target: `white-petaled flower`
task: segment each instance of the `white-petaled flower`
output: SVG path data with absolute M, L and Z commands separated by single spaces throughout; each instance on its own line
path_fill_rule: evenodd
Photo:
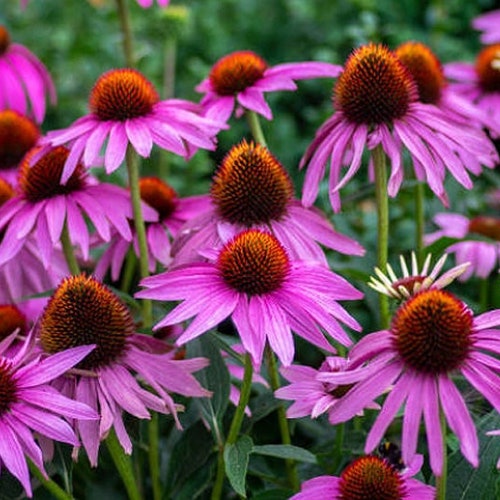
M 428 254 L 420 271 L 415 252 L 411 253 L 411 272 L 402 254 L 400 257 L 400 264 L 403 276 L 398 278 L 391 265 L 386 264 L 387 275 L 378 266 L 374 270 L 377 278 L 372 276 L 368 284 L 371 288 L 380 293 L 399 300 L 404 300 L 414 295 L 418 292 L 432 288 L 439 289 L 446 287 L 466 270 L 470 263 L 466 262 L 447 271 L 438 278 L 440 272 L 444 265 L 448 254 L 444 254 L 437 262 L 429 273 L 432 255 Z

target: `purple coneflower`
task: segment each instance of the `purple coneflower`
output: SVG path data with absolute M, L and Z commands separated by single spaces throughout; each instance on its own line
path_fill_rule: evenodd
M 46 95 L 54 105 L 56 101 L 56 91 L 50 75 L 44 65 L 23 45 L 11 42 L 9 33 L 4 26 L 0 26 L 0 109 L 11 109 L 25 115 L 29 112 L 33 114 L 35 121 L 41 123 L 44 119 L 46 107 Z
M 238 105 L 237 114 L 241 114 L 241 109 L 246 109 L 256 112 L 269 120 L 273 117 L 271 110 L 264 98 L 264 92 L 271 92 L 283 90 L 295 90 L 297 87 L 294 80 L 310 79 L 325 77 L 332 78 L 337 77 L 341 70 L 340 66 L 322 62 L 285 63 L 269 67 L 265 60 L 254 52 L 246 50 L 233 52 L 219 59 L 212 68 L 208 77 L 197 86 L 196 90 L 205 94 L 201 101 L 206 115 L 225 122 L 229 119 L 236 104 Z
M 111 184 L 99 183 L 91 178 L 80 163 L 64 186 L 59 182 L 69 150 L 63 146 L 52 148 L 42 148 L 44 154 L 40 155 L 41 148 L 35 148 L 25 155 L 20 166 L 19 193 L 0 207 L 0 229 L 5 229 L 5 234 L 0 245 L 0 263 L 2 264 L 14 257 L 24 245 L 30 234 L 34 234 L 43 263 L 48 267 L 55 247 L 60 241 L 63 228 L 67 227 L 70 240 L 80 248 L 84 259 L 89 257 L 90 233 L 84 214 L 91 221 L 102 239 L 109 240 L 111 227 L 115 229 L 126 239 L 132 240 L 129 222 L 132 217 L 131 201 L 127 190 Z M 146 210 L 145 217 L 155 219 L 157 214 Z
M 500 218 L 491 216 L 479 216 L 470 219 L 462 215 L 454 213 L 439 213 L 432 219 L 441 229 L 425 236 L 425 241 L 428 245 L 442 237 L 465 239 L 451 245 L 446 249 L 446 253 L 454 253 L 457 264 L 471 263 L 465 271 L 458 279 L 464 282 L 474 275 L 485 279 L 494 271 L 500 269 Z
M 368 44 L 355 50 L 347 60 L 345 66 L 334 87 L 334 100 L 335 112 L 320 128 L 301 161 L 300 167 L 307 165 L 302 198 L 305 205 L 311 205 L 317 197 L 321 180 L 325 173 L 326 164 L 330 164 L 329 185 L 330 201 L 335 212 L 340 210 L 339 190 L 351 179 L 360 168 L 364 149 L 372 150 L 380 145 L 391 162 L 391 173 L 388 183 L 389 196 L 396 196 L 404 177 L 402 157 L 403 147 L 409 151 L 417 180 L 427 182 L 432 191 L 446 204 L 447 199 L 443 184 L 447 169 L 459 183 L 468 189 L 472 188 L 472 182 L 467 172 L 469 155 L 476 156 L 480 164 L 493 168 L 498 158 L 492 142 L 481 131 L 451 123 L 446 114 L 434 105 L 419 102 L 417 86 L 409 71 L 392 51 L 382 45 Z M 342 179 L 341 171 L 345 165 L 349 168 Z
M 158 213 L 158 221 L 146 222 L 146 236 L 148 244 L 149 258 L 149 272 L 154 272 L 158 263 L 166 267 L 171 263 L 171 241 L 178 233 L 181 227 L 189 220 L 210 209 L 210 200 L 208 196 L 203 195 L 180 198 L 172 187 L 158 177 L 142 177 L 139 182 L 139 187 L 142 201 Z M 104 276 L 107 270 L 111 268 L 111 279 L 117 280 L 127 253 L 132 244 L 136 255 L 139 255 L 137 236 L 132 227 L 133 237 L 133 242 L 116 233 L 100 258 L 95 270 L 95 276 L 100 277 Z
M 492 44 L 500 42 L 500 10 L 496 10 L 489 12 L 485 13 L 475 18 L 472 22 L 472 26 L 477 30 L 482 32 L 480 39 L 483 44 Z
M 13 110 L 0 111 L 0 177 L 6 180 L 13 186 L 17 185 L 18 166 L 25 154 L 35 146 L 40 136 L 40 131 L 37 125 L 29 118 Z
M 28 497 L 33 496 L 26 457 L 30 459 L 46 477 L 41 450 L 33 435 L 35 433 L 56 441 L 78 445 L 78 440 L 65 418 L 78 419 L 85 421 L 97 419 L 97 414 L 86 405 L 72 400 L 62 395 L 49 385 L 51 381 L 77 364 L 92 350 L 94 346 L 82 346 L 66 350 L 42 360 L 38 357 L 33 357 L 32 335 L 26 339 L 22 348 L 12 357 L 4 356 L 15 336 L 14 334 L 0 342 L 0 464 L 9 471 L 20 481 Z
M 198 148 L 215 149 L 215 135 L 225 126 L 208 118 L 200 116 L 198 106 L 188 101 L 177 99 L 161 100 L 153 85 L 138 70 L 125 68 L 111 70 L 101 75 L 92 89 L 89 100 L 90 114 L 80 118 L 66 129 L 48 132 L 46 140 L 54 145 L 69 144 L 71 151 L 65 166 L 62 177 L 63 184 L 68 180 L 81 159 L 86 167 L 94 166 L 98 161 L 102 147 L 107 139 L 104 156 L 104 165 L 107 173 L 111 173 L 119 167 L 123 161 L 129 144 L 141 157 L 149 157 L 153 144 L 188 159 Z
M 211 188 L 210 205 L 204 213 L 188 222 L 182 229 L 174 246 L 174 265 L 200 259 L 199 251 L 205 247 L 219 247 L 244 229 L 255 228 L 272 232 L 286 249 L 291 258 L 302 260 L 313 260 L 327 265 L 325 254 L 318 243 L 341 253 L 353 255 L 364 255 L 364 249 L 359 243 L 335 231 L 324 215 L 317 209 L 305 207 L 293 197 L 294 188 L 291 179 L 283 166 L 264 146 L 244 141 L 230 149 L 214 175 Z
M 352 388 L 352 384 L 340 385 L 318 380 L 318 374 L 334 372 L 334 373 L 348 371 L 350 364 L 347 358 L 328 356 L 318 369 L 301 365 L 292 365 L 288 367 L 283 367 L 279 370 L 283 376 L 290 384 L 282 387 L 275 391 L 275 396 L 280 399 L 295 401 L 287 410 L 287 418 L 299 418 L 308 416 L 315 418 L 326 412 L 330 416 L 335 413 L 335 406 L 348 392 Z M 369 403 L 366 408 L 379 409 L 379 405 L 375 403 Z
M 211 260 L 207 262 L 196 262 L 176 267 L 164 273 L 143 279 L 140 284 L 148 289 L 136 293 L 136 297 L 160 300 L 183 301 L 155 326 L 156 329 L 195 317 L 177 342 L 184 343 L 208 331 L 226 318 L 231 317 L 246 352 L 250 353 L 255 364 L 260 365 L 266 340 L 284 365 L 288 365 L 293 361 L 294 349 L 292 330 L 310 342 L 330 352 L 335 351 L 323 334 L 323 330 L 332 338 L 344 345 L 350 345 L 351 341 L 340 325 L 338 319 L 357 331 L 360 325 L 338 304 L 338 300 L 360 299 L 362 294 L 341 277 L 319 264 L 291 259 L 279 241 L 271 234 L 257 230 L 251 229 L 238 234 L 220 250 L 204 251 L 205 256 Z
M 447 271 L 440 276 L 439 274 L 444 265 L 448 254 L 444 254 L 435 264 L 431 272 L 429 272 L 432 255 L 428 254 L 420 271 L 417 261 L 416 254 L 412 251 L 411 258 L 411 270 L 410 272 L 403 256 L 400 256 L 400 263 L 403 274 L 402 278 L 397 277 L 391 265 L 387 263 L 387 276 L 379 268 L 375 268 L 376 278 L 372 276 L 367 284 L 372 288 L 378 292 L 398 300 L 404 300 L 421 291 L 432 288 L 440 289 L 445 287 L 465 272 L 470 263 L 467 262 L 463 263 Z
M 441 476 L 443 464 L 443 435 L 440 420 L 441 411 L 450 429 L 457 435 L 462 454 L 474 467 L 478 466 L 478 441 L 475 426 L 462 396 L 454 383 L 454 377 L 460 374 L 500 412 L 499 344 L 500 310 L 491 311 L 475 317 L 466 304 L 449 292 L 438 289 L 428 289 L 413 295 L 396 310 L 389 329 L 369 334 L 362 338 L 349 353 L 353 368 L 351 373 L 323 373 L 317 378 L 334 383 L 351 383 L 356 384 L 337 405 L 333 423 L 350 418 L 390 387 L 392 388 L 368 435 L 365 451 L 370 452 L 375 448 L 402 405 L 405 404 L 402 433 L 403 462 L 410 463 L 416 451 L 421 418 L 425 423 L 431 467 L 436 476 Z
M 173 402 L 170 392 L 193 397 L 204 397 L 211 394 L 201 387 L 192 374 L 208 365 L 205 358 L 174 359 L 173 354 L 165 353 L 164 344 L 148 336 L 135 333 L 134 321 L 129 311 L 116 295 L 94 278 L 80 275 L 66 278 L 56 290 L 50 299 L 39 323 L 40 344 L 46 353 L 56 353 L 72 347 L 91 342 L 97 345 L 96 349 L 76 366 L 77 370 L 69 376 L 62 376 L 56 381 L 61 391 L 97 410 L 101 417 L 99 421 L 87 422 L 75 421 L 76 428 L 92 465 L 96 467 L 100 442 L 113 427 L 118 439 L 127 454 L 132 452 L 132 444 L 125 428 L 122 415 L 124 411 L 140 419 L 150 419 L 150 410 L 172 415 L 178 424 L 177 411 L 180 407 Z M 153 392 L 142 388 L 137 378 L 150 386 Z
M 339 477 L 333 476 L 320 476 L 306 481 L 302 484 L 300 492 L 292 496 L 290 500 L 335 499 L 356 500 L 367 499 L 380 500 L 435 500 L 435 488 L 412 478 L 420 469 L 422 460 L 415 460 L 412 466 L 401 472 L 397 470 L 381 457 L 368 455 L 356 459 L 345 468 Z

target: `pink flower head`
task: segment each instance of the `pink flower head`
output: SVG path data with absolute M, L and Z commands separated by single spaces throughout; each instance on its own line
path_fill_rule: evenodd
M 33 354 L 32 334 L 27 338 L 22 348 L 17 350 L 15 356 L 5 356 L 15 336 L 11 335 L 0 342 L 0 464 L 19 480 L 28 496 L 33 496 L 27 462 L 28 457 L 46 477 L 41 450 L 35 439 L 34 433 L 56 441 L 78 445 L 78 440 L 65 418 L 78 419 L 86 422 L 97 418 L 97 414 L 86 405 L 67 398 L 50 386 L 50 382 L 80 362 L 96 346 L 82 346 L 66 350 L 42 360 Z
M 148 8 L 152 6 L 154 2 L 154 0 L 137 0 L 137 3 L 143 8 Z M 168 5 L 170 0 L 157 0 L 158 6 L 163 7 L 169 6 Z
M 166 267 L 171 263 L 171 241 L 178 233 L 181 227 L 189 220 L 209 210 L 210 204 L 209 196 L 203 195 L 180 198 L 172 187 L 157 177 L 142 177 L 139 182 L 141 197 L 144 203 L 157 212 L 159 220 L 146 223 L 146 232 L 149 254 L 149 272 L 154 272 L 158 263 Z M 136 233 L 132 227 L 133 237 L 133 242 L 124 238 L 119 233 L 115 233 L 109 245 L 100 258 L 95 270 L 95 275 L 102 278 L 110 267 L 111 270 L 111 279 L 117 280 L 127 253 L 131 244 L 137 256 L 139 253 L 139 247 Z
M 473 104 L 488 116 L 490 120 L 496 124 L 493 136 L 498 129 L 500 122 L 500 43 L 484 47 L 479 53 L 474 64 L 462 62 L 450 63 L 446 64 L 444 68 L 446 76 L 453 81 L 451 88 L 458 94 Z
M 128 222 L 132 217 L 131 201 L 128 191 L 111 184 L 99 184 L 91 178 L 80 163 L 65 185 L 61 185 L 59 181 L 69 150 L 63 146 L 54 148 L 34 148 L 24 158 L 20 167 L 19 194 L 8 200 L 0 209 L 0 228 L 5 228 L 6 232 L 0 246 L 0 265 L 13 258 L 24 245 L 30 234 L 34 234 L 42 260 L 47 267 L 50 263 L 54 248 L 60 241 L 63 228 L 66 227 L 71 241 L 81 249 L 84 260 L 89 258 L 90 233 L 84 214 L 91 221 L 102 239 L 109 241 L 112 227 L 128 240 L 133 239 Z M 146 218 L 156 218 L 156 213 L 146 212 Z
M 477 30 L 482 32 L 480 38 L 481 42 L 484 44 L 492 44 L 500 42 L 500 10 L 495 10 L 481 15 L 472 20 L 472 24 L 473 28 Z
M 50 75 L 44 65 L 37 59 L 35 55 L 22 45 L 11 42 L 9 33 L 4 26 L 0 26 L 0 109 L 11 109 L 25 115 L 29 112 L 33 115 L 36 122 L 41 123 L 44 119 L 46 108 L 46 96 L 50 98 L 51 105 L 56 103 L 56 91 Z
M 293 184 L 286 170 L 267 148 L 261 145 L 243 141 L 231 148 L 214 175 L 211 188 L 211 204 L 203 214 L 187 222 L 180 233 L 174 245 L 174 265 L 200 259 L 199 251 L 206 247 L 217 247 L 233 238 L 238 233 L 249 228 L 256 228 L 271 231 L 284 246 L 291 257 L 301 260 L 312 260 L 328 266 L 324 252 L 318 243 L 339 252 L 352 255 L 364 255 L 364 249 L 359 243 L 335 231 L 324 215 L 318 210 L 305 207 L 293 197 Z
M 419 471 L 423 459 L 415 460 L 415 465 L 402 472 L 398 471 L 383 458 L 376 456 L 362 456 L 349 464 L 339 477 L 333 476 L 321 476 L 305 481 L 301 487 L 301 491 L 290 498 L 290 500 L 335 499 L 353 498 L 366 499 L 376 498 L 381 499 L 419 500 L 435 500 L 435 488 L 412 478 Z
M 273 235 L 262 231 L 251 229 L 237 235 L 220 250 L 204 251 L 209 262 L 197 262 L 179 266 L 158 275 L 143 279 L 140 284 L 147 289 L 137 293 L 136 297 L 160 300 L 183 301 L 155 326 L 156 329 L 195 317 L 177 341 L 182 344 L 206 332 L 228 317 L 232 320 L 239 334 L 245 351 L 250 353 L 256 365 L 260 366 L 266 340 L 284 365 L 290 365 L 294 356 L 293 331 L 317 346 L 331 352 L 333 348 L 323 334 L 323 330 L 332 338 L 346 346 L 351 342 L 338 320 L 359 331 L 359 324 L 338 304 L 337 300 L 349 300 L 362 298 L 362 294 L 340 276 L 315 263 L 291 259 L 283 247 Z
M 334 414 L 336 405 L 349 391 L 352 385 L 331 384 L 317 379 L 320 373 L 340 372 L 349 371 L 350 361 L 345 358 L 328 356 L 318 370 L 308 366 L 294 365 L 287 367 L 282 367 L 280 371 L 283 376 L 290 384 L 282 387 L 275 391 L 275 396 L 280 399 L 295 401 L 287 410 L 287 418 L 299 418 L 308 416 L 315 418 L 326 412 L 330 416 Z M 366 408 L 379 409 L 378 405 L 374 403 L 369 403 Z
M 478 466 L 478 441 L 475 426 L 464 400 L 454 382 L 456 375 L 460 374 L 500 412 L 500 363 L 498 359 L 500 352 L 500 310 L 491 311 L 475 317 L 466 304 L 449 292 L 437 288 L 419 292 L 400 305 L 393 317 L 390 329 L 368 334 L 359 341 L 349 353 L 353 368 L 350 372 L 323 374 L 317 378 L 334 383 L 356 384 L 338 404 L 332 423 L 341 422 L 350 418 L 385 391 L 391 389 L 369 433 L 365 448 L 367 453 L 374 450 L 401 407 L 405 404 L 402 427 L 402 459 L 409 464 L 415 455 L 421 421 L 423 417 L 428 444 L 430 465 L 435 475 L 441 476 L 443 464 L 443 438 L 440 411 L 444 414 L 448 427 L 458 438 L 462 454 L 474 467 Z
M 104 156 L 104 165 L 107 173 L 111 173 L 119 167 L 124 159 L 129 143 L 141 157 L 149 157 L 153 144 L 181 156 L 188 158 L 192 156 L 198 148 L 215 149 L 215 135 L 225 126 L 211 119 L 200 116 L 198 106 L 188 101 L 175 99 L 161 101 L 153 85 L 137 70 L 124 68 L 111 70 L 101 75 L 92 89 L 89 101 L 90 114 L 80 118 L 66 129 L 48 132 L 47 141 L 54 145 L 70 144 L 71 153 L 63 170 L 62 181 L 65 184 L 81 159 L 86 167 L 91 167 L 98 162 L 101 149 L 107 139 Z
M 296 90 L 295 80 L 309 79 L 325 77 L 330 78 L 337 77 L 342 68 L 328 63 L 318 62 L 287 63 L 269 67 L 266 61 L 252 51 L 235 51 L 218 60 L 212 68 L 208 77 L 197 86 L 196 90 L 205 94 L 201 101 L 206 115 L 225 122 L 230 118 L 236 103 L 238 106 L 237 113 L 241 114 L 241 109 L 246 109 L 256 112 L 269 120 L 272 119 L 272 112 L 264 98 L 264 92 L 271 92 L 283 90 Z
M 61 283 L 52 296 L 40 320 L 39 329 L 40 344 L 46 353 L 55 353 L 89 341 L 95 341 L 98 347 L 77 365 L 77 370 L 71 376 L 58 378 L 57 384 L 63 392 L 95 409 L 100 414 L 100 421 L 74 423 L 92 465 L 96 467 L 100 442 L 113 427 L 118 439 L 127 454 L 132 452 L 132 444 L 123 422 L 124 411 L 140 419 L 150 419 L 150 410 L 174 416 L 178 425 L 177 412 L 181 407 L 175 404 L 171 396 L 171 392 L 193 397 L 204 397 L 211 394 L 201 387 L 192 374 L 208 365 L 206 358 L 174 359 L 172 354 L 164 351 L 164 343 L 147 336 L 135 333 L 135 326 L 130 312 L 109 289 L 93 278 L 82 275 L 68 278 Z M 147 390 L 140 385 L 139 379 L 153 390 Z
M 301 168 L 307 165 L 302 200 L 306 206 L 312 205 L 318 194 L 320 183 L 325 174 L 326 164 L 330 165 L 329 182 L 329 196 L 334 211 L 340 211 L 340 200 L 339 191 L 360 169 L 365 148 L 372 150 L 380 146 L 391 162 L 391 173 L 388 182 L 388 194 L 393 197 L 397 194 L 404 178 L 402 155 L 405 147 L 410 154 L 417 179 L 428 184 L 430 188 L 443 203 L 447 205 L 447 198 L 443 183 L 447 169 L 461 185 L 470 190 L 473 185 L 467 170 L 476 174 L 478 165 L 493 167 L 498 159 L 494 146 L 483 131 L 451 121 L 450 117 L 434 105 L 420 102 L 416 83 L 408 70 L 393 52 L 382 45 L 368 44 L 355 50 L 348 59 L 334 89 L 334 103 L 336 111 L 320 128 L 299 164 Z M 345 165 L 349 169 L 341 179 L 341 171 Z M 470 165 L 471 154 L 474 160 Z
M 500 270 L 500 218 L 491 216 L 480 216 L 470 219 L 462 215 L 453 213 L 438 213 L 433 220 L 441 229 L 425 236 L 427 246 L 442 237 L 464 239 L 451 245 L 446 249 L 446 253 L 454 253 L 458 265 L 469 263 L 470 265 L 459 278 L 460 281 L 465 281 L 474 276 L 486 279 L 492 272 Z

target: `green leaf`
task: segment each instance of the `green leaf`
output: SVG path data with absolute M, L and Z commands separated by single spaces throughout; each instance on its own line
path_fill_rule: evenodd
M 233 489 L 241 496 L 246 497 L 245 486 L 245 482 L 249 459 L 249 456 L 253 449 L 253 443 L 250 437 L 246 436 L 242 436 L 235 444 L 226 445 L 224 452 L 225 471 Z
M 210 338 L 210 336 L 201 336 L 188 344 L 187 349 L 188 357 L 207 357 L 210 361 L 209 366 L 195 374 L 202 386 L 214 392 L 211 398 L 197 398 L 196 401 L 200 408 L 203 416 L 210 427 L 217 442 L 221 434 L 221 422 L 229 401 L 230 379 L 228 369 L 219 349 Z
M 317 463 L 316 456 L 310 452 L 302 448 L 292 445 L 261 445 L 259 446 L 254 446 L 252 452 L 258 454 L 299 461 L 309 463 Z
M 500 473 L 496 468 L 496 463 L 500 455 L 500 436 L 487 436 L 485 432 L 500 428 L 500 416 L 497 412 L 493 411 L 480 420 L 477 426 L 480 448 L 479 456 L 480 464 L 477 469 L 473 468 L 458 450 L 449 456 L 447 498 L 455 500 L 488 500 L 500 498 Z

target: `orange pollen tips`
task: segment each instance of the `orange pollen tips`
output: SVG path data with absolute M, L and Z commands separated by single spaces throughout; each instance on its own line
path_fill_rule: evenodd
M 1 417 L 10 410 L 11 405 L 17 401 L 17 387 L 13 375 L 12 361 L 7 358 L 0 356 L 0 417 Z
M 177 194 L 173 188 L 159 178 L 155 177 L 144 177 L 139 180 L 140 195 L 143 201 L 153 208 L 158 212 L 160 220 L 163 220 L 169 217 L 175 210 L 177 203 Z
M 89 101 L 90 111 L 96 115 L 102 120 L 123 121 L 147 115 L 159 100 L 159 96 L 154 87 L 141 73 L 133 69 L 119 69 L 106 72 L 99 78 L 92 89 Z
M 496 241 L 500 241 L 500 218 L 489 216 L 480 216 L 474 218 L 470 220 L 469 225 L 469 232 L 481 235 L 492 239 Z
M 484 91 L 496 92 L 500 91 L 500 43 L 485 47 L 479 54 L 476 60 L 476 72 L 479 78 L 479 82 Z
M 0 25 L 0 56 L 2 56 L 7 50 L 9 46 L 11 41 L 10 36 L 8 31 L 4 26 Z
M 413 77 L 418 88 L 419 97 L 421 102 L 431 104 L 437 104 L 440 99 L 442 89 L 445 87 L 446 83 L 441 63 L 434 53 L 425 44 L 417 42 L 406 42 L 398 47 L 395 52 L 396 55 L 410 72 Z
M 15 111 L 9 110 L 0 111 L 0 169 L 6 169 L 16 167 L 23 157 L 37 142 L 40 136 L 40 130 L 33 121 Z
M 39 153 L 40 148 L 36 147 L 30 150 L 24 157 L 19 167 L 19 186 L 26 199 L 32 202 L 36 202 L 60 195 L 65 195 L 83 188 L 85 184 L 86 170 L 80 163 L 65 185 L 60 184 L 60 181 L 64 165 L 69 154 L 69 150 L 63 146 L 58 146 L 48 151 L 31 166 L 32 158 Z
M 376 456 L 364 456 L 357 459 L 345 468 L 340 477 L 339 486 L 340 494 L 338 498 L 345 500 L 402 500 L 406 495 L 406 488 L 402 478 L 394 468 L 381 458 Z
M 10 183 L 5 180 L 1 178 L 0 179 L 0 206 L 1 206 L 7 201 L 15 195 L 15 191 L 14 190 Z
M 249 227 L 258 224 L 266 224 L 272 221 L 281 219 L 287 212 L 287 206 L 293 196 L 293 185 L 288 174 L 282 165 L 264 146 L 250 142 L 242 141 L 239 145 L 233 146 L 224 159 L 215 174 L 211 188 L 211 196 L 220 216 L 229 222 Z
M 233 95 L 253 85 L 263 77 L 264 73 L 268 66 L 266 62 L 259 56 L 251 51 L 238 51 L 227 55 L 222 58 L 213 66 L 209 76 L 209 80 L 216 93 L 224 96 Z
M 458 368 L 468 355 L 472 341 L 471 337 L 473 317 L 471 312 L 464 303 L 450 293 L 442 290 L 433 289 L 419 292 L 400 306 L 392 319 L 391 330 L 395 347 L 406 364 L 417 371 L 427 374 L 439 374 L 446 373 Z
M 93 278 L 82 275 L 67 277 L 55 291 L 44 310 L 40 323 L 40 339 L 42 347 L 45 351 L 52 354 L 69 348 L 83 345 L 96 344 L 96 348 L 81 362 L 76 367 L 91 370 L 111 364 L 126 351 L 126 337 L 134 333 L 134 324 L 132 316 L 127 308 L 113 292 Z
M 286 251 L 273 235 L 257 230 L 248 230 L 239 234 L 223 248 L 219 256 L 217 264 L 226 283 L 237 291 L 251 295 L 260 295 L 275 291 L 282 285 L 289 272 L 289 261 Z
M 370 125 L 375 124 L 390 123 L 394 120 L 405 115 L 410 104 L 418 99 L 417 87 L 409 71 L 396 56 L 396 55 L 383 45 L 369 44 L 355 50 L 347 60 L 343 72 L 339 77 L 334 88 L 334 105 L 345 114 L 346 118 L 351 122 Z
M 5 305 L 0 305 L 0 341 L 2 340 L 17 330 L 20 335 L 24 334 L 27 329 L 26 317 L 15 305 L 7 304 Z

